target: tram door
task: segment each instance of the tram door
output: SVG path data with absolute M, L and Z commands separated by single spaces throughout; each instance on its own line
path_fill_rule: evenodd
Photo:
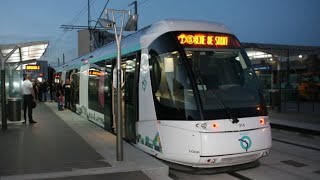
M 110 132 L 113 132 L 114 127 L 115 128 L 114 124 L 113 115 L 113 108 L 112 110 L 113 104 L 113 89 L 112 85 L 113 71 L 113 66 L 114 62 L 110 61 L 108 62 L 106 62 L 104 85 L 105 86 L 104 89 L 104 120 L 105 118 L 104 125 L 105 129 Z
M 71 106 L 71 110 L 75 112 L 76 110 L 76 104 L 79 104 L 79 83 L 80 75 L 78 71 L 78 69 L 77 69 L 73 71 L 70 76 L 71 88 L 71 96 L 70 100 Z
M 124 138 L 134 143 L 136 142 L 136 127 L 135 127 L 137 120 L 137 105 L 138 107 L 137 98 L 137 84 L 138 86 L 137 79 L 138 67 L 136 67 L 137 58 L 136 54 L 132 56 L 128 56 L 124 62 L 123 63 L 122 67 L 123 71 L 124 87 L 123 91 L 124 91 L 123 95 L 124 95 L 123 99 L 124 103 L 124 111 L 123 109 L 124 115 Z

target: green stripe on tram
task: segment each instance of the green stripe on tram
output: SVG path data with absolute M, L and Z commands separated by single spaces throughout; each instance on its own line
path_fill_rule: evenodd
M 96 58 L 92 57 L 94 58 L 90 59 L 90 63 L 94 63 L 104 60 L 115 58 L 117 57 L 117 53 L 115 52 L 113 53 L 107 54 L 107 55 Z M 140 50 L 141 50 L 141 48 L 140 44 L 137 44 L 137 45 L 127 48 L 120 49 L 122 50 L 121 53 L 122 55 L 132 53 L 130 52 L 134 52 Z

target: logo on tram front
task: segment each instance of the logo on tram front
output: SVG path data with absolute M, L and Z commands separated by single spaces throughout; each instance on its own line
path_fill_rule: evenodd
M 240 145 L 242 148 L 243 149 L 247 151 L 249 151 L 247 150 L 251 147 L 252 143 L 251 138 L 248 136 L 242 136 L 242 138 L 238 140 L 240 141 Z

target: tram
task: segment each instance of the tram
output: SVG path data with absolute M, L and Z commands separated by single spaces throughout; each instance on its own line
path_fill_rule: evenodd
M 234 34 L 222 24 L 202 21 L 180 20 L 162 20 L 123 38 L 121 50 L 122 87 L 121 91 L 122 103 L 123 138 L 130 142 L 138 148 L 162 160 L 190 167 L 204 168 L 221 167 L 244 164 L 256 161 L 269 153 L 271 146 L 271 131 L 267 110 L 259 84 L 249 58 Z M 115 71 L 117 51 L 116 43 L 111 43 L 105 46 L 56 68 L 56 77 L 71 80 L 72 87 L 72 107 L 75 112 L 109 131 L 115 128 L 116 96 L 116 75 Z

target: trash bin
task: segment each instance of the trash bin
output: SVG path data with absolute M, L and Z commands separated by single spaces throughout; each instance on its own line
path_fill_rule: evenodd
M 8 120 L 11 121 L 20 121 L 21 119 L 21 107 L 22 99 L 20 98 L 8 98 Z

